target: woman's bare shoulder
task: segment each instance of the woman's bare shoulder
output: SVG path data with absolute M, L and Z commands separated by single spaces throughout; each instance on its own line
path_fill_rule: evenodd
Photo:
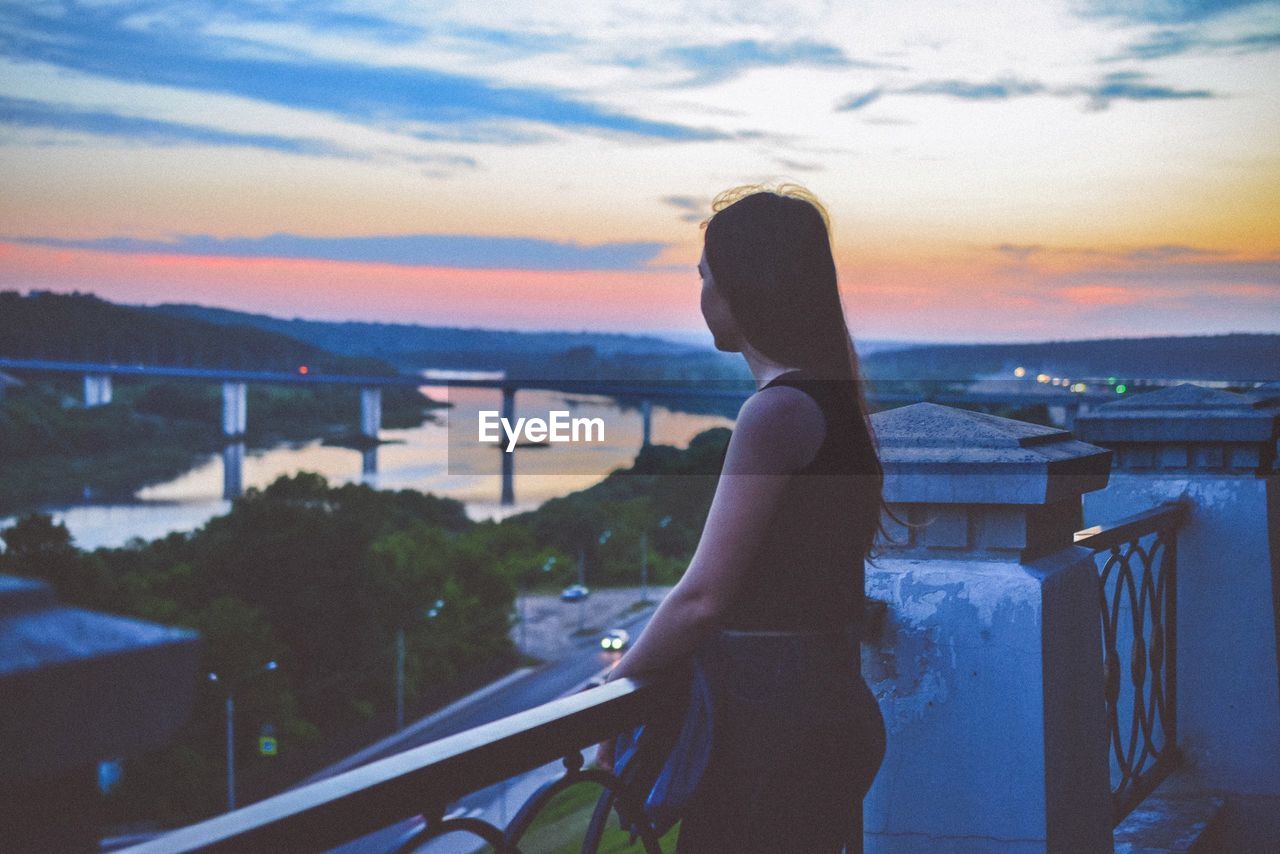
M 811 395 L 793 386 L 771 386 L 752 395 L 741 408 L 734 430 L 734 439 L 740 441 L 750 460 L 754 461 L 761 471 L 799 471 L 816 456 L 825 436 L 826 422 L 821 408 Z

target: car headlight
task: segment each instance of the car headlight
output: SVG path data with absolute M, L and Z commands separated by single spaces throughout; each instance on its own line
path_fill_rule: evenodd
M 609 649 L 611 645 L 610 639 L 606 638 L 601 640 L 601 646 L 606 649 Z

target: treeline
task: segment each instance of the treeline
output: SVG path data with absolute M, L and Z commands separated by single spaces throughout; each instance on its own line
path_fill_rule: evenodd
M 285 336 L 245 326 L 221 326 L 194 319 L 171 317 L 141 309 L 116 305 L 89 294 L 34 292 L 26 296 L 14 291 L 0 291 L 0 354 L 9 358 L 184 366 L 293 372 L 303 363 L 320 373 L 392 373 L 385 363 L 334 356 L 312 345 Z
M 1246 381 L 1266 381 L 1280 378 L 1280 334 L 1235 334 L 1207 336 L 1158 337 L 995 344 L 927 345 L 867 355 L 864 361 L 864 371 L 870 379 L 965 380 L 979 375 L 1008 371 L 1021 365 L 1034 375 L 1040 371 L 1071 377 L 1165 378 Z
M 698 349 L 655 336 L 596 332 L 525 331 L 363 322 L 334 322 L 284 318 L 189 304 L 164 304 L 146 310 L 173 317 L 197 319 L 232 326 L 248 326 L 289 336 L 337 354 L 376 357 L 406 367 L 463 367 L 475 369 L 499 369 L 516 360 L 549 355 L 577 347 L 590 347 L 602 354 L 667 354 Z

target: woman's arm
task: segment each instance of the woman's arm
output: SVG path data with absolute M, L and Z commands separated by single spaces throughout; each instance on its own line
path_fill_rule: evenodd
M 755 394 L 743 405 L 729 443 L 724 464 L 699 544 L 685 574 L 658 607 L 645 629 L 605 681 L 660 670 L 691 653 L 726 611 L 738 589 L 741 572 L 755 553 L 792 473 L 806 465 L 816 454 L 825 430 L 823 414 L 813 399 L 799 389 L 778 385 Z

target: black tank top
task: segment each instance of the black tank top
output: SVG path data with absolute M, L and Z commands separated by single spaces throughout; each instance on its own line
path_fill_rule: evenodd
M 866 530 L 868 513 L 879 514 L 879 504 L 867 501 L 868 454 L 875 454 L 859 413 L 851 382 L 817 379 L 805 370 L 792 370 L 775 378 L 760 389 L 785 384 L 807 392 L 820 406 L 827 423 L 823 441 L 814 459 L 790 478 L 755 556 L 745 568 L 738 590 L 722 622 L 725 628 L 762 630 L 829 629 L 861 622 L 864 605 L 864 564 L 858 532 Z

